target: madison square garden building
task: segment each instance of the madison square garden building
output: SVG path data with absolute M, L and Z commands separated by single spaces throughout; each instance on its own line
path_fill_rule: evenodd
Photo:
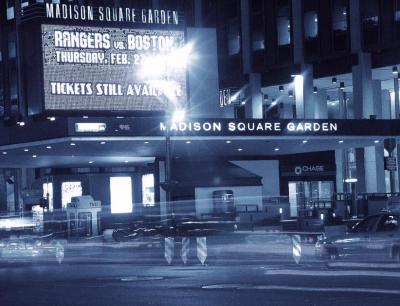
M 7 0 L 0 3 L 0 201 L 1 215 L 17 215 L 45 199 L 47 206 L 44 215 L 50 220 L 65 212 L 72 196 L 89 195 L 100 204 L 101 227 L 105 228 L 117 222 L 139 219 L 144 216 L 195 216 L 201 220 L 227 208 L 218 202 L 231 199 L 237 212 L 254 212 L 255 217 L 265 219 L 295 219 L 302 216 L 312 207 L 332 208 L 336 215 L 345 218 L 370 214 L 375 209 L 363 202 L 374 197 L 387 197 L 399 192 L 398 145 L 400 138 L 400 112 L 398 70 L 400 66 L 400 0 L 391 0 L 119 0 Z

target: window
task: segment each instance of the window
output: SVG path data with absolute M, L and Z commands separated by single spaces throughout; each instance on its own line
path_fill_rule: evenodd
M 400 39 L 400 0 L 396 0 L 395 5 L 395 17 L 394 15 L 395 24 L 397 39 Z
M 146 174 L 142 176 L 142 198 L 143 206 L 146 207 L 151 207 L 155 205 L 154 181 L 154 174 L 150 173 L 151 174 Z
M 48 207 L 49 211 L 53 211 L 53 183 L 49 182 L 51 183 L 44 183 L 43 186 L 43 198 L 45 198 L 48 202 Z
M 332 17 L 332 29 L 335 31 L 347 31 L 348 27 L 347 18 L 347 0 L 334 0 L 333 2 Z
M 14 32 L 10 32 L 8 36 L 8 55 L 10 59 L 15 58 L 16 56 L 16 33 Z
M 386 215 L 384 216 L 383 216 L 378 225 L 377 230 L 378 231 L 397 231 L 399 228 L 399 216 L 397 215 Z
M 365 0 L 361 2 L 363 6 L 362 17 L 362 23 L 363 37 L 364 43 L 366 46 L 378 43 L 379 39 L 379 1 L 375 0 Z
M 304 33 L 305 39 L 312 39 L 317 37 L 318 35 L 318 16 L 316 12 L 314 11 L 309 11 L 304 13 Z
M 69 182 L 63 182 L 61 186 L 62 206 L 63 210 L 64 209 L 68 206 L 66 205 L 71 202 L 71 198 L 77 196 L 82 196 L 82 189 L 81 182 L 79 181 L 73 181 Z
M 265 38 L 264 40 L 265 33 L 264 29 L 265 27 L 264 22 L 263 5 L 263 1 L 253 0 L 251 3 L 252 12 L 251 21 L 252 25 L 251 25 L 252 47 L 253 51 L 256 51 L 265 49 Z
M 15 2 L 14 1 L 16 0 L 7 0 L 7 20 L 11 20 L 14 19 L 14 6 Z
M 252 47 L 253 51 L 261 50 L 265 49 L 264 29 L 264 25 L 263 16 L 260 14 L 256 14 L 258 15 L 253 15 L 252 26 Z
M 348 17 L 347 0 L 334 0 L 332 8 L 332 22 L 333 40 L 333 44 L 334 50 L 340 51 L 348 49 Z
M 125 177 L 110 177 L 111 212 L 112 213 L 130 213 L 133 211 L 132 192 L 132 181 L 130 176 Z
M 395 18 L 396 23 L 399 23 L 400 21 L 400 0 L 396 0 Z
M 283 46 L 288 45 L 291 43 L 290 31 L 291 27 L 290 20 L 290 12 L 289 5 L 285 3 L 285 5 L 281 6 L 278 8 L 277 21 L 276 23 L 277 27 L 277 34 L 278 40 L 277 42 L 279 46 Z

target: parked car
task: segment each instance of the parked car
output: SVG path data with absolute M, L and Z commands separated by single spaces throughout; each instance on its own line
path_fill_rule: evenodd
M 34 236 L 23 236 L 21 237 L 11 237 L 6 239 L 0 240 L 0 261 L 12 262 L 17 261 L 23 261 L 46 260 L 55 260 L 59 263 L 63 262 L 64 256 L 64 251 L 63 242 L 55 240 L 47 241 Z
M 315 248 L 315 255 L 320 258 L 332 260 L 341 259 L 348 259 L 360 261 L 380 261 L 391 260 L 396 262 L 400 262 L 400 233 L 399 226 L 400 212 L 386 212 L 370 216 L 355 224 L 345 235 L 328 238 L 324 238 L 317 241 Z

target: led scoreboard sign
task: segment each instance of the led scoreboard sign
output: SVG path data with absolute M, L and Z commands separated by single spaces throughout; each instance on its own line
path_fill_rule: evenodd
M 185 43 L 184 30 L 137 29 L 41 24 L 42 42 L 44 93 L 44 107 L 46 111 L 161 111 L 165 109 L 167 102 L 178 106 L 186 104 L 186 67 L 180 62 L 179 53 Z

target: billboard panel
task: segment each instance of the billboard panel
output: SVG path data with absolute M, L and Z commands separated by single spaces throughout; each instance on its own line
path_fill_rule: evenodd
M 186 104 L 186 67 L 182 57 L 185 46 L 184 32 L 175 30 L 136 29 L 106 28 L 94 27 L 45 24 L 41 25 L 42 41 L 44 92 L 44 109 L 48 111 L 160 111 L 164 110 L 167 103 L 179 106 Z

